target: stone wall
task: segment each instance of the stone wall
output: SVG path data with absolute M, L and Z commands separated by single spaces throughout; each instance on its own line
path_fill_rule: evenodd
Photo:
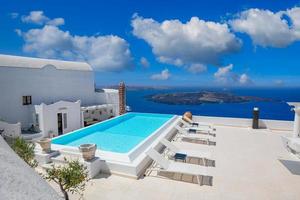
M 11 199 L 18 200 L 28 200 L 26 199 L 35 200 L 57 200 L 62 199 L 46 181 L 23 161 L 14 152 L 7 144 L 0 135 L 0 186 L 0 199 L 7 200 Z

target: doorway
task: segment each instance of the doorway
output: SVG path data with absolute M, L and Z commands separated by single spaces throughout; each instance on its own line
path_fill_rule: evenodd
M 63 126 L 62 113 L 57 113 L 57 117 L 58 131 L 58 135 L 62 135 L 63 133 Z

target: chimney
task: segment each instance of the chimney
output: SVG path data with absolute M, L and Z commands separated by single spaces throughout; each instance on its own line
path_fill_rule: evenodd
M 126 113 L 126 89 L 125 84 L 124 82 L 120 82 L 119 87 L 119 114 L 121 115 L 125 113 Z

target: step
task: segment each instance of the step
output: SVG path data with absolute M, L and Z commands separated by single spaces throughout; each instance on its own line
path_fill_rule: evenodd
M 64 148 L 65 149 L 61 149 L 59 150 L 61 154 L 69 155 L 73 156 L 71 155 L 77 156 L 81 156 L 81 152 L 80 151 L 76 149 Z
M 79 155 L 75 155 L 65 154 L 61 152 L 60 153 L 62 154 L 52 157 L 51 158 L 52 162 L 55 163 L 63 163 L 67 162 L 64 160 L 66 159 L 70 161 L 79 160 L 81 162 L 83 161 L 82 157 L 79 153 Z
M 42 168 L 46 170 L 49 169 L 51 169 L 53 165 L 56 167 L 62 167 L 66 166 L 66 161 L 64 160 L 65 156 L 68 160 L 79 160 L 80 163 L 84 164 L 87 168 L 88 173 L 88 177 L 91 178 L 95 177 L 96 175 L 100 173 L 103 163 L 103 161 L 102 161 L 98 158 L 93 159 L 91 162 L 87 162 L 85 161 L 81 158 L 78 159 L 78 157 L 70 156 L 66 157 L 66 155 L 61 155 L 51 158 L 52 162 L 53 163 L 49 163 L 41 165 Z
M 51 169 L 53 165 L 56 167 L 62 167 L 66 165 L 67 164 L 59 163 L 49 163 L 45 164 L 41 165 L 41 166 L 44 170 Z

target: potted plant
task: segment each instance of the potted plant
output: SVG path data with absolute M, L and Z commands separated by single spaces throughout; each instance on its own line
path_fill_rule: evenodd
M 95 154 L 97 146 L 96 144 L 81 144 L 79 147 L 79 149 L 82 154 L 84 160 L 87 161 L 92 160 L 95 156 Z
M 37 141 L 37 142 L 41 147 L 43 151 L 43 152 L 47 153 L 51 152 L 51 139 L 49 138 L 43 138 Z
M 57 137 L 58 135 L 58 134 L 51 130 L 48 132 L 48 134 L 50 138 Z

